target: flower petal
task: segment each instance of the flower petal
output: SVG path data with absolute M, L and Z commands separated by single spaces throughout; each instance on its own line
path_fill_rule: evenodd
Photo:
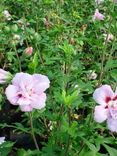
M 100 13 L 98 9 L 96 9 L 93 17 L 93 20 L 104 20 L 105 16 L 104 15 Z
M 12 80 L 13 85 L 17 85 L 15 86 L 19 85 L 20 81 L 21 82 L 22 77 L 24 73 L 22 71 L 21 73 L 17 73 Z
M 33 100 L 31 104 L 32 107 L 36 109 L 41 109 L 45 107 L 46 95 L 47 94 L 43 93 L 39 95 L 35 95 L 32 100 Z
M 109 113 L 113 119 L 117 119 L 117 108 L 115 107 L 109 107 Z
M 20 107 L 21 111 L 25 112 L 29 112 L 33 110 L 33 108 L 29 105 L 20 105 Z
M 2 84 L 6 82 L 12 78 L 12 77 L 11 73 L 4 70 L 0 68 L 0 84 Z
M 11 104 L 15 105 L 19 105 L 17 103 L 18 97 L 19 99 L 18 94 L 18 87 L 17 87 L 13 85 L 10 85 L 6 88 L 5 93 L 6 95 L 8 100 L 9 100 Z
M 95 107 L 94 116 L 94 120 L 99 123 L 100 123 L 106 120 L 107 118 L 108 113 L 108 109 L 106 109 L 102 106 L 97 106 Z
M 22 97 L 20 98 L 19 98 L 17 102 L 19 106 L 20 105 L 29 105 L 31 102 L 29 98 L 26 98 Z
M 40 94 L 46 90 L 48 88 L 49 88 L 50 81 L 49 80 L 47 76 L 39 74 L 33 74 L 33 78 L 35 89 L 34 87 L 36 93 L 37 92 L 39 94 Z
M 0 80 L 0 84 L 3 84 L 7 81 L 4 80 Z
M 10 73 L 0 68 L 0 74 L 4 75 L 8 75 L 6 74 Z
M 114 119 L 110 116 L 107 121 L 107 123 L 109 130 L 113 132 L 117 132 L 117 119 Z
M 21 72 L 22 73 L 17 73 L 13 79 L 12 81 L 13 85 L 20 86 L 22 88 L 26 88 L 24 87 L 29 86 L 33 83 L 33 79 L 31 75 L 30 74 Z
M 103 105 L 107 105 L 107 103 L 106 99 L 109 98 L 111 99 L 112 98 L 114 94 L 110 86 L 108 85 L 102 85 L 101 87 L 96 89 L 93 95 L 94 100 L 99 104 Z
M 5 142 L 5 137 L 0 137 L 0 145 Z

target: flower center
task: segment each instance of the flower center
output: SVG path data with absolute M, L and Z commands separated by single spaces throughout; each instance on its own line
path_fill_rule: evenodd
M 106 97 L 105 102 L 107 103 L 111 101 L 111 97 Z
M 117 108 L 117 99 L 116 101 L 112 100 L 108 102 L 108 104 L 110 107 Z

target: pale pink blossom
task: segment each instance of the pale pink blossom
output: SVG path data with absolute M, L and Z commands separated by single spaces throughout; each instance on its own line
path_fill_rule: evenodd
M 13 39 L 16 40 L 20 40 L 21 39 L 20 35 L 16 34 L 14 34 Z
M 33 47 L 27 47 L 25 50 L 25 54 L 30 56 L 31 54 L 32 56 L 33 51 Z
M 107 39 L 107 42 L 109 42 L 113 40 L 114 38 L 115 37 L 111 34 L 103 34 L 105 42 Z
M 10 21 L 11 20 L 11 16 L 8 10 L 4 10 L 3 12 L 4 16 L 6 19 L 6 20 Z
M 115 92 L 116 93 L 114 93 L 109 85 L 102 85 L 102 86 L 95 90 L 95 91 L 93 95 L 94 100 L 99 104 L 99 105 L 95 107 L 94 116 L 95 121 L 99 123 L 100 123 L 106 120 L 107 122 L 108 128 L 113 132 L 117 132 L 117 88 Z
M 93 16 L 93 20 L 104 20 L 105 15 L 104 17 L 104 15 L 100 13 L 98 9 L 96 9 L 94 15 Z
M 12 77 L 11 73 L 0 68 L 0 84 L 4 84 L 5 83 L 12 78 Z
M 103 0 L 95 0 L 96 3 L 99 4 L 103 3 L 105 1 Z
M 0 137 L 0 145 L 5 142 L 5 137 Z
M 96 71 L 90 70 L 88 74 L 87 73 L 87 78 L 90 80 L 95 80 L 97 78 L 97 74 L 94 72 Z
M 30 75 L 31 74 L 21 72 L 16 74 L 12 81 L 12 84 L 7 87 L 5 93 L 7 97 L 11 104 L 15 105 L 19 105 L 20 109 L 25 112 L 29 112 L 33 110 L 33 108 L 37 109 L 41 109 L 45 107 L 46 95 L 44 92 L 47 88 L 49 88 L 50 81 L 49 81 L 48 77 L 40 74 L 36 74 Z

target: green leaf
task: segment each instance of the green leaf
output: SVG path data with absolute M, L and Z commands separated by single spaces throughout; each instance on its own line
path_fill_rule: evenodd
M 34 151 L 30 150 L 27 150 L 27 151 L 23 149 L 19 149 L 17 152 L 17 156 L 40 156 L 40 151 L 36 150 L 32 150 Z
M 76 90 L 70 95 L 66 95 L 66 92 L 63 90 L 62 94 L 63 100 L 65 104 L 65 105 L 69 106 L 73 104 L 73 102 L 77 99 L 78 95 L 78 90 Z
M 117 68 L 117 60 L 108 60 L 105 66 L 105 68 L 108 72 L 109 69 Z
M 111 71 L 110 70 L 110 74 L 112 78 L 116 81 L 117 81 L 117 70 L 115 69 Z
M 10 152 L 12 148 L 12 146 L 15 144 L 12 142 L 7 141 L 5 142 L 4 143 L 0 145 L 0 156 L 8 156 L 8 155 Z
M 32 62 L 28 65 L 28 68 L 34 72 L 35 72 L 36 69 L 39 63 L 38 55 L 37 51 L 34 55 Z
M 110 147 L 106 144 L 103 144 L 103 145 L 106 149 L 108 152 L 110 156 L 117 156 L 117 150 L 114 148 Z
M 87 140 L 83 138 L 83 139 L 85 143 L 89 148 L 89 149 L 95 153 L 100 149 L 97 149 L 95 145 L 91 143 Z

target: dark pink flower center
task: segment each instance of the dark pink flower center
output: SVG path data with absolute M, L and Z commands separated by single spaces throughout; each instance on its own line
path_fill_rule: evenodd
M 106 104 L 105 109 L 108 109 L 108 105 L 107 106 Z
M 110 100 L 111 102 L 111 97 L 107 97 L 106 96 L 105 101 L 107 104 Z
M 21 98 L 22 96 L 22 94 L 18 94 L 18 97 Z

